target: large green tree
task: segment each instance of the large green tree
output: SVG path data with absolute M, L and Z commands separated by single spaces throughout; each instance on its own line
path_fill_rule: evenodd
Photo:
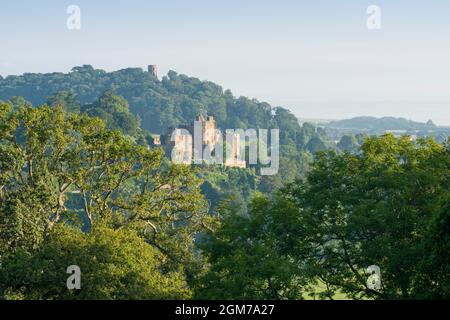
M 92 117 L 99 117 L 105 121 L 109 129 L 114 129 L 119 130 L 128 135 L 136 135 L 140 125 L 138 118 L 130 112 L 128 102 L 122 96 L 116 95 L 112 90 L 107 90 L 92 104 L 86 104 L 81 109 L 82 112 L 87 114 Z
M 89 232 L 98 223 L 115 230 L 121 229 L 132 230 L 143 239 L 147 245 L 156 249 L 162 254 L 166 270 L 183 270 L 188 278 L 202 266 L 193 248 L 196 235 L 214 223 L 207 212 L 207 205 L 199 190 L 200 182 L 189 167 L 169 164 L 164 158 L 161 150 L 139 146 L 121 132 L 108 130 L 102 120 L 72 113 L 65 113 L 60 107 L 52 108 L 44 106 L 38 108 L 22 107 L 13 110 L 12 104 L 0 104 L 0 236 L 1 260 L 23 251 L 33 254 L 44 246 L 53 229 L 60 223 L 64 222 Z
M 212 266 L 197 289 L 198 296 L 209 298 L 302 298 L 307 293 L 316 294 L 320 297 L 334 298 L 338 292 L 355 299 L 367 298 L 384 299 L 449 298 L 450 268 L 449 206 L 450 200 L 450 148 L 431 139 L 414 142 L 409 137 L 395 138 L 391 135 L 367 138 L 358 154 L 330 152 L 319 153 L 306 180 L 300 180 L 285 188 L 272 199 L 256 198 L 250 208 L 248 216 L 226 215 L 218 231 L 201 245 Z M 371 265 L 381 269 L 381 285 L 372 287 L 367 269 Z
M 196 284 L 196 298 L 206 299 L 303 299 L 302 293 L 308 288 L 308 279 L 301 261 L 297 261 L 290 252 L 296 244 L 289 240 L 293 233 L 300 231 L 293 229 L 297 226 L 291 222 L 295 217 L 296 211 L 286 202 L 286 206 L 274 205 L 267 199 L 258 194 L 251 203 L 248 215 L 241 214 L 239 209 L 231 199 L 222 203 L 220 213 L 222 217 L 222 223 L 218 229 L 204 238 L 200 245 L 210 264 L 209 270 L 198 278 Z
M 4 259 L 0 280 L 0 288 L 5 298 L 10 299 L 111 299 L 184 299 L 190 297 L 190 292 L 182 272 L 177 271 L 164 272 L 164 257 L 159 251 L 148 245 L 134 232 L 127 230 L 115 230 L 102 226 L 96 226 L 90 233 L 83 233 L 79 229 L 60 224 L 47 236 L 39 250 L 28 252 L 21 250 Z M 69 290 L 67 286 L 71 273 L 67 271 L 69 266 L 78 266 L 80 274 L 80 289 Z
M 352 297 L 395 298 L 448 297 L 449 266 L 448 259 L 449 238 L 444 236 L 448 227 L 448 218 L 450 153 L 448 148 L 430 139 L 413 142 L 408 137 L 396 138 L 391 135 L 366 139 L 358 155 L 345 154 L 341 155 L 331 152 L 321 154 L 316 160 L 306 183 L 290 186 L 287 197 L 299 208 L 299 224 L 305 231 L 302 237 L 308 252 L 307 259 L 317 272 L 317 276 L 332 288 L 340 289 Z M 374 264 L 381 268 L 382 287 L 374 289 L 367 285 L 366 268 Z

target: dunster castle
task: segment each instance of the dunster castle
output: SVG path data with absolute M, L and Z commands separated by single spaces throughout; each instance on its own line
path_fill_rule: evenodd
M 201 153 L 206 147 L 209 150 L 214 150 L 218 147 L 224 147 L 220 145 L 225 139 L 220 130 L 217 130 L 215 118 L 211 116 L 204 117 L 200 115 L 188 125 L 182 125 L 175 128 L 173 127 L 169 128 L 167 133 L 162 137 L 158 135 L 153 136 L 153 145 L 158 146 L 163 146 L 167 156 L 173 160 L 174 155 L 178 159 L 177 163 L 182 163 L 188 165 L 193 163 L 193 159 L 197 158 L 195 154 L 195 144 L 192 139 L 200 132 L 196 132 L 195 128 L 201 129 Z M 246 168 L 245 157 L 241 157 L 241 140 L 239 134 L 232 134 L 231 141 L 227 141 L 228 146 L 226 152 L 231 153 L 226 155 L 223 165 L 229 167 Z M 158 80 L 158 70 L 157 65 L 149 65 L 147 71 Z M 200 157 L 204 156 L 201 154 Z
M 201 130 L 201 153 L 206 148 L 209 150 L 215 150 L 216 147 L 222 147 L 221 142 L 225 140 L 220 130 L 217 130 L 215 118 L 211 116 L 204 117 L 200 115 L 188 125 L 181 125 L 175 128 L 171 126 L 163 137 L 158 136 L 154 136 L 154 145 L 158 145 L 163 146 L 168 157 L 170 158 L 177 157 L 179 163 L 187 164 L 192 164 L 194 159 L 196 158 L 194 154 L 195 150 L 194 146 L 193 139 L 199 132 L 195 130 Z M 231 141 L 228 142 L 227 150 L 230 154 L 225 157 L 224 166 L 229 167 L 246 168 L 246 164 L 245 160 L 241 159 L 241 140 L 239 134 L 233 134 Z

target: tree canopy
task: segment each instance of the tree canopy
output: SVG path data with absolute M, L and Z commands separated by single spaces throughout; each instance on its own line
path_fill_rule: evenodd
M 212 266 L 197 290 L 200 298 L 228 298 L 231 294 L 241 298 L 293 298 L 301 299 L 305 293 L 316 294 L 318 285 L 325 289 L 321 291 L 319 296 L 333 298 L 336 293 L 343 293 L 352 298 L 393 299 L 446 299 L 450 297 L 449 285 L 450 281 L 449 182 L 450 148 L 431 139 L 414 142 L 407 138 L 396 138 L 391 135 L 368 138 L 358 154 L 325 152 L 318 155 L 306 180 L 289 185 L 272 200 L 260 196 L 253 200 L 248 216 L 226 215 L 219 230 L 209 238 L 202 246 Z M 377 265 L 381 271 L 381 287 L 374 289 L 367 284 L 367 267 Z
M 69 73 L 29 74 L 0 78 L 0 126 L 0 299 L 252 299 L 356 298 L 361 299 L 450 299 L 450 216 L 450 146 L 443 134 L 438 141 L 431 138 L 414 140 L 409 137 L 373 136 L 345 134 L 337 145 L 328 139 L 325 129 L 307 122 L 303 124 L 288 110 L 244 97 L 236 97 L 216 84 L 170 72 L 161 81 L 138 68 L 109 72 L 82 65 Z M 280 170 L 276 176 L 257 176 L 257 166 L 240 169 L 206 165 L 188 166 L 171 164 L 161 148 L 149 145 L 153 133 L 164 133 L 167 127 L 190 122 L 197 114 L 214 114 L 220 129 L 280 128 Z M 66 286 L 66 267 L 78 265 L 82 273 L 82 289 L 71 291 Z M 378 266 L 381 272 L 381 285 L 375 288 L 368 285 L 368 266 Z
M 141 239 L 143 243 L 156 250 L 167 272 L 182 271 L 186 280 L 194 270 L 203 267 L 194 250 L 195 235 L 215 222 L 208 214 L 206 203 L 199 189 L 200 181 L 189 167 L 170 164 L 165 159 L 161 150 L 138 145 L 119 131 L 110 131 L 102 120 L 84 115 L 64 112 L 61 107 L 52 108 L 45 106 L 35 108 L 27 107 L 13 108 L 12 104 L 0 104 L 0 227 L 1 268 L 9 268 L 8 262 L 16 263 L 13 258 L 25 255 L 32 259 L 27 262 L 34 264 L 33 259 L 45 258 L 41 252 L 59 240 L 51 237 L 60 223 L 78 229 L 78 236 L 74 231 L 66 234 L 80 240 L 80 245 L 92 238 L 81 238 L 81 231 L 90 233 L 99 225 L 114 230 L 128 230 L 136 233 L 135 242 Z M 4 273 L 12 277 L 2 280 L 3 290 L 16 286 L 13 274 Z M 112 233 L 120 238 L 121 234 Z

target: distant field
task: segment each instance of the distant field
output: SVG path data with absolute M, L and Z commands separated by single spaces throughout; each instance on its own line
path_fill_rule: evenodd
M 316 296 L 304 295 L 304 299 L 307 300 L 316 300 L 321 299 L 319 296 L 319 294 L 324 292 L 326 291 L 326 287 L 325 284 L 322 283 L 318 283 L 315 288 L 315 292 Z M 346 294 L 339 292 L 338 292 L 333 296 L 333 300 L 351 300 Z

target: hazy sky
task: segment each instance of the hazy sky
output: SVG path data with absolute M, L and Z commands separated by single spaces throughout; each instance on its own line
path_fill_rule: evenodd
M 73 66 L 87 64 L 110 71 L 128 67 L 144 67 L 148 64 L 158 64 L 162 74 L 170 69 L 206 80 L 214 81 L 238 95 L 253 97 L 289 108 L 300 118 L 323 118 L 334 119 L 361 115 L 400 116 L 418 120 L 433 119 L 436 123 L 450 125 L 450 0 L 290 0 L 265 1 L 241 0 L 164 1 L 60 0 L 0 0 L 0 72 L 2 76 L 27 72 L 40 72 L 69 71 Z M 81 31 L 71 31 L 66 28 L 67 8 L 71 3 L 81 7 Z M 381 30 L 369 30 L 366 26 L 368 5 L 378 5 L 382 9 Z

